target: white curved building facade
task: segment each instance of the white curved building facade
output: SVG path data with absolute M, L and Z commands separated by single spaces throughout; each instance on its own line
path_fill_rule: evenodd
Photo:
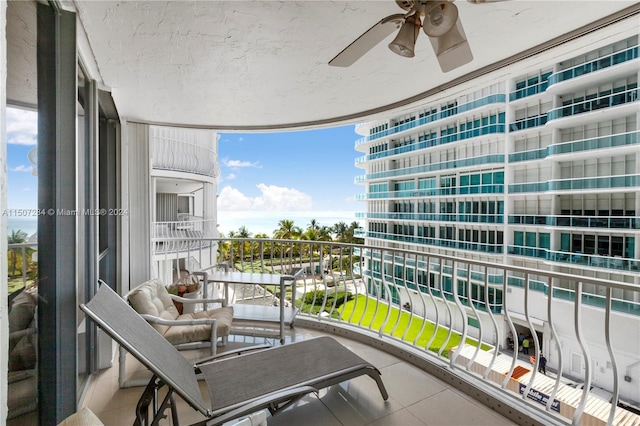
M 356 131 L 364 137 L 356 141 L 356 150 L 364 154 L 355 161 L 365 173 L 355 178 L 365 189 L 357 198 L 363 202 L 363 212 L 357 215 L 365 224 L 361 234 L 367 244 L 392 249 L 409 249 L 452 256 L 461 259 L 472 259 L 640 285 L 640 132 L 638 35 L 612 27 L 563 47 L 509 66 L 432 97 L 401 114 L 358 126 Z M 373 285 L 381 272 L 415 282 L 417 288 L 401 290 L 411 294 L 398 295 L 398 300 L 417 295 L 420 284 L 452 296 L 456 279 L 437 275 L 438 271 L 394 263 L 392 259 L 369 260 L 365 273 Z M 615 338 L 626 368 L 637 368 L 639 359 L 635 342 L 640 332 L 640 302 L 637 295 L 619 290 L 614 295 L 620 332 Z M 504 277 L 479 269 L 470 295 L 464 285 L 455 289 L 460 296 L 495 313 L 504 312 L 502 290 L 491 288 L 486 301 L 485 285 L 501 284 Z M 546 287 L 533 279 L 529 284 L 533 292 L 529 313 L 544 348 L 550 346 L 549 326 L 546 316 Z M 574 360 L 565 370 L 578 376 L 585 368 L 580 352 L 573 330 L 573 311 L 566 312 L 567 328 L 562 331 L 565 359 Z M 604 373 L 611 367 L 603 344 L 602 351 L 593 354 L 594 385 L 608 389 L 612 385 Z M 604 306 L 603 290 L 591 285 L 583 290 L 593 309 L 593 323 L 587 330 L 596 327 Z M 518 331 L 526 331 L 525 306 L 508 306 Z M 623 397 L 636 402 L 639 389 L 635 383 L 623 383 Z M 521 277 L 508 277 L 508 292 L 522 292 L 526 282 Z M 575 289 L 558 280 L 553 291 L 571 300 Z M 489 321 L 488 316 L 481 314 L 472 321 Z M 502 337 L 510 330 L 505 319 Z

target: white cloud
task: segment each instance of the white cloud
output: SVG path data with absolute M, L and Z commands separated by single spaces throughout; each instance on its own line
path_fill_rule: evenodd
M 37 145 L 37 113 L 25 110 L 12 108 L 7 108 L 6 113 L 6 123 L 7 143 L 11 144 L 28 145 Z
M 221 191 L 218 198 L 217 203 L 219 210 L 243 210 L 250 209 L 252 205 L 252 200 L 248 197 L 243 194 L 238 190 L 229 186 L 225 186 Z
M 18 166 L 13 168 L 9 168 L 9 171 L 16 172 L 30 172 L 34 169 L 30 166 L 20 165 Z
M 226 176 L 226 180 L 232 180 L 236 178 L 236 175 L 232 173 L 230 173 L 230 174 Z
M 291 211 L 300 210 L 309 210 L 312 206 L 312 200 L 311 196 L 296 189 L 292 188 L 280 187 L 273 185 L 268 185 L 261 183 L 256 186 L 262 194 L 254 199 L 254 209 L 259 210 L 266 210 L 270 211 L 283 210 Z
M 223 159 L 223 164 L 228 167 L 236 169 L 248 167 L 260 168 L 258 161 L 254 162 L 235 160 Z
M 31 191 L 31 188 L 25 187 L 27 188 L 23 188 L 24 193 L 25 192 L 27 192 Z
M 254 197 L 248 197 L 236 189 L 230 186 L 225 186 L 220 193 L 218 199 L 218 209 L 222 210 L 237 211 L 242 210 L 275 211 L 300 211 L 312 209 L 312 196 L 293 188 L 282 187 L 260 183 L 256 187 L 261 191 L 261 195 Z

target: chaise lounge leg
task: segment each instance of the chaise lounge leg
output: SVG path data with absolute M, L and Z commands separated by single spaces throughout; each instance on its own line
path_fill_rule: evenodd
M 377 384 L 382 397 L 384 401 L 388 400 L 388 393 L 383 382 L 382 383 L 381 375 L 377 369 L 375 370 L 371 370 L 367 373 L 371 378 L 375 380 Z
M 158 390 L 164 386 L 164 383 L 154 375 L 147 385 L 136 406 L 136 418 L 133 426 L 154 426 L 159 425 L 161 420 L 165 419 L 168 415 L 162 414 L 168 409 L 170 409 L 173 426 L 179 426 L 178 416 L 175 402 L 175 398 L 173 389 L 168 390 L 167 395 L 162 399 L 162 403 L 158 407 Z M 149 424 L 149 410 L 151 404 L 152 406 L 152 419 Z

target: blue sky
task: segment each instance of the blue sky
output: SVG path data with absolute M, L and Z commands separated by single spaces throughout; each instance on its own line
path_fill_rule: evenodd
M 311 219 L 315 218 L 320 224 L 329 226 L 341 220 L 349 223 L 355 220 L 355 212 L 362 208 L 354 200 L 354 196 L 363 189 L 354 183 L 354 177 L 363 171 L 355 168 L 354 161 L 358 153 L 354 149 L 354 143 L 357 138 L 353 125 L 318 130 L 277 133 L 231 133 L 221 134 L 218 147 L 221 172 L 218 203 L 220 229 L 224 232 L 238 228 L 227 222 L 239 223 L 250 218 L 247 226 L 250 231 L 271 233 L 281 218 L 293 219 L 297 226 L 306 227 Z M 256 211 L 261 212 L 261 217 L 254 217 Z M 273 223 L 265 229 L 267 220 Z
M 8 185 L 8 207 L 16 209 L 33 209 L 37 207 L 37 177 L 32 174 L 32 165 L 28 159 L 28 153 L 36 147 L 37 129 L 37 116 L 35 112 L 11 108 L 7 108 L 7 117 L 6 121 L 7 131 L 7 163 Z
M 353 125 L 318 130 L 275 133 L 220 133 L 218 159 L 221 171 L 218 189 L 218 220 L 221 232 L 227 233 L 244 225 L 253 233 L 272 233 L 280 219 L 290 219 L 304 229 L 311 219 L 315 219 L 322 225 L 330 226 L 339 221 L 355 222 L 355 213 L 364 207 L 354 200 L 355 193 L 363 192 L 362 187 L 354 184 L 354 177 L 364 172 L 354 167 L 354 160 L 359 154 L 354 149 L 354 142 L 358 138 Z M 8 206 L 15 209 L 32 209 L 37 207 L 37 177 L 32 175 L 32 166 L 27 157 L 29 151 L 35 147 L 37 134 L 36 113 L 7 107 Z

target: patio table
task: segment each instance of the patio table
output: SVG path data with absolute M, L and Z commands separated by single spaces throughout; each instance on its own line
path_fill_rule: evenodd
M 284 344 L 284 331 L 285 325 L 292 326 L 297 312 L 294 302 L 290 308 L 286 308 L 285 291 L 287 286 L 292 286 L 292 302 L 295 301 L 296 293 L 295 276 L 287 275 L 263 273 L 250 273 L 234 271 L 223 271 L 214 269 L 209 271 L 199 271 L 194 274 L 203 276 L 203 297 L 207 298 L 208 286 L 209 282 L 219 282 L 224 284 L 224 298 L 228 304 L 229 284 L 253 285 L 258 286 L 277 286 L 279 290 L 279 306 L 255 305 L 237 303 L 233 304 L 234 311 L 233 326 L 243 325 L 241 329 L 235 328 L 235 334 L 270 337 L 278 336 Z M 267 328 L 259 327 L 260 323 L 274 323 L 279 325 L 279 329 L 274 331 Z

